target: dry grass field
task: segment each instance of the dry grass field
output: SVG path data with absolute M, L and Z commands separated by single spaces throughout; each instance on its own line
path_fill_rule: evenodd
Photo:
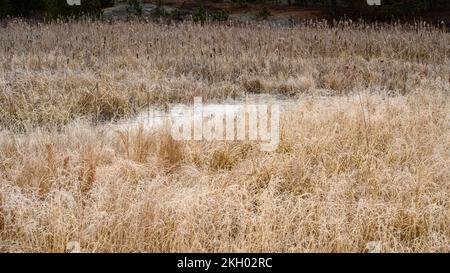
M 311 23 L 291 28 L 281 27 L 179 24 L 165 25 L 141 22 L 81 22 L 34 24 L 13 21 L 0 29 L 0 252 L 65 252 L 69 242 L 78 241 L 83 252 L 365 252 L 373 241 L 380 244 L 382 252 L 450 252 L 450 34 L 425 25 L 368 25 L 346 21 L 333 26 L 322 23 Z M 289 99 L 291 105 L 281 113 L 281 144 L 275 152 L 262 152 L 256 142 L 238 142 L 174 141 L 165 128 L 151 133 L 142 129 L 126 130 L 117 127 L 113 121 L 129 118 L 148 105 L 172 103 L 191 103 L 194 97 L 201 96 L 206 101 L 221 101 L 227 98 L 240 99 L 252 93 L 269 93 Z

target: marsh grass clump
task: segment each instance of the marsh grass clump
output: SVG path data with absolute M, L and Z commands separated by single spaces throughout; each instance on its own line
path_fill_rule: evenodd
M 88 145 L 84 150 L 82 150 L 80 167 L 79 172 L 80 191 L 84 194 L 88 193 L 91 190 L 95 183 L 97 178 L 97 170 L 99 163 L 99 158 L 96 153 L 95 149 L 92 145 Z
M 168 130 L 164 130 L 157 134 L 156 136 L 158 140 L 157 151 L 158 158 L 160 159 L 162 164 L 167 167 L 173 167 L 182 162 L 184 156 L 183 147 L 183 143 L 180 141 L 176 141 L 172 136 Z

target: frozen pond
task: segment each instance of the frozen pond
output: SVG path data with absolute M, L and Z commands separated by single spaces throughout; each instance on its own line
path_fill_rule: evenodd
M 143 126 L 142 127 L 147 130 L 159 128 L 166 124 L 172 124 L 189 116 L 192 120 L 200 120 L 211 119 L 218 116 L 232 115 L 240 113 L 249 109 L 260 109 L 257 107 L 266 107 L 270 110 L 273 106 L 278 106 L 282 109 L 285 109 L 285 106 L 292 105 L 296 100 L 288 100 L 267 94 L 260 94 L 258 95 L 252 95 L 239 100 L 234 100 L 230 99 L 219 103 L 203 102 L 197 97 L 195 102 L 190 104 L 169 104 L 164 106 L 152 106 L 145 109 L 132 118 L 118 122 L 118 126 L 124 129 L 131 129 Z

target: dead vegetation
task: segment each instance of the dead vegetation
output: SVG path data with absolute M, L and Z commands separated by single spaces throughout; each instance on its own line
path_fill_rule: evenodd
M 449 93 L 449 34 L 423 26 L 412 29 L 402 26 L 381 27 L 349 24 L 331 28 L 320 24 L 293 28 L 236 27 L 186 24 L 171 26 L 137 23 L 67 23 L 32 26 L 16 21 L 0 31 L 0 126 L 0 251 L 65 252 L 69 241 L 80 242 L 82 251 L 103 252 L 229 252 L 365 252 L 370 242 L 381 242 L 382 252 L 450 252 Z M 178 101 L 184 102 L 199 94 L 205 99 L 218 99 L 241 95 L 247 92 L 280 93 L 291 97 L 294 103 L 281 114 L 282 136 L 279 148 L 274 152 L 263 152 L 253 142 L 176 142 L 165 129 L 151 133 L 141 128 L 125 130 L 108 123 L 92 123 L 91 119 L 106 120 L 129 115 L 147 103 Z
M 0 91 L 0 126 L 21 131 L 34 126 L 61 127 L 74 119 L 87 116 L 96 121 L 106 121 L 132 115 L 143 106 L 155 103 L 192 101 L 194 96 L 202 96 L 204 100 L 243 96 L 246 92 L 259 93 L 279 93 L 289 97 L 311 92 L 317 89 L 328 89 L 330 94 L 347 94 L 369 88 L 377 88 L 388 92 L 406 94 L 412 89 L 421 85 L 423 78 L 446 82 L 450 76 L 450 66 L 448 62 L 450 38 L 449 34 L 423 24 L 382 26 L 358 24 L 347 21 L 332 27 L 324 23 L 315 23 L 289 28 L 266 27 L 257 25 L 246 27 L 219 25 L 199 25 L 184 23 L 169 26 L 137 22 L 118 22 L 111 24 L 96 22 L 75 22 L 31 25 L 18 21 L 9 23 L 0 33 Z

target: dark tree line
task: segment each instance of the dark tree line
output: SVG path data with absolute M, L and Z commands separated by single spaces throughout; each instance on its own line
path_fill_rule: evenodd
M 304 7 L 318 7 L 329 10 L 331 14 L 339 15 L 339 13 L 351 11 L 358 14 L 363 15 L 375 14 L 384 15 L 410 15 L 423 12 L 448 10 L 450 15 L 450 0 L 380 0 L 381 5 L 369 5 L 367 0 L 289 0 L 284 2 L 290 5 L 296 5 Z M 238 1 L 266 3 L 274 2 L 269 0 L 234 0 Z
M 97 16 L 101 15 L 102 8 L 113 5 L 115 0 L 81 0 L 82 5 L 78 6 L 69 6 L 66 0 L 0 0 L 0 18 L 8 16 L 37 17 L 51 18 L 86 15 L 93 16 Z M 409 14 L 433 10 L 450 9 L 450 0 L 381 0 L 381 6 L 369 6 L 366 0 L 289 0 L 284 2 L 290 5 L 296 5 L 306 7 L 320 7 L 328 10 L 332 13 L 337 13 L 341 10 L 352 9 L 362 15 L 369 13 L 376 13 L 388 15 L 391 14 Z M 266 4 L 277 2 L 277 0 L 231 0 L 231 2 L 240 4 L 248 2 Z M 141 0 L 133 0 L 138 3 Z M 160 0 L 154 2 L 165 2 Z M 279 4 L 283 1 L 278 0 Z
M 81 0 L 82 5 L 78 6 L 69 6 L 66 0 L 0 0 L 0 17 L 12 16 L 31 17 L 38 17 L 51 18 L 86 15 L 91 16 L 97 16 L 101 14 L 102 8 L 113 5 L 115 0 Z
M 431 10 L 433 7 L 446 6 L 450 6 L 450 0 L 380 0 L 381 4 L 379 7 L 369 6 L 367 0 L 289 0 L 283 1 L 290 5 L 309 6 L 319 6 L 328 8 L 332 10 L 337 9 L 344 7 L 349 8 L 365 9 L 389 7 L 394 8 L 411 8 L 423 11 Z M 232 0 L 233 2 L 237 2 L 270 3 L 275 1 L 267 0 Z

